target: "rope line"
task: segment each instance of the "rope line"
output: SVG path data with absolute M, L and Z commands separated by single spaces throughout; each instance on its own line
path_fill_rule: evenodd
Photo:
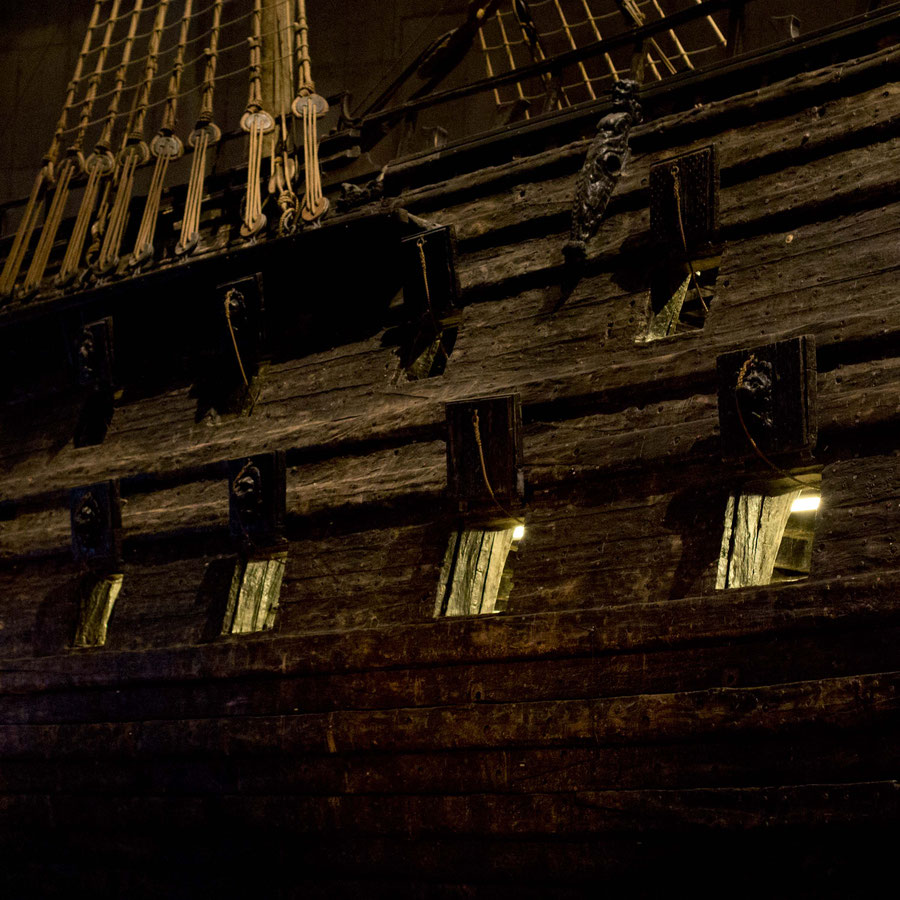
M 86 161 L 85 168 L 89 175 L 88 182 L 82 197 L 75 223 L 56 281 L 60 286 L 68 283 L 78 271 L 92 216 L 99 192 L 101 178 L 112 173 L 116 165 L 110 149 L 113 127 L 125 82 L 125 76 L 129 63 L 134 43 L 138 20 L 143 9 L 143 0 L 135 0 L 131 14 L 129 29 L 116 72 L 116 90 L 108 106 L 106 124 L 93 152 Z
M 77 87 L 81 79 L 85 60 L 90 50 L 94 31 L 99 21 L 99 13 L 102 0 L 95 0 L 86 34 L 77 60 L 73 76 L 68 85 L 66 99 L 50 145 L 44 159 L 44 164 L 35 179 L 29 198 L 0 278 L 0 297 L 6 297 L 12 294 L 40 215 L 40 205 L 44 194 L 54 177 L 54 168 L 65 131 L 70 104 L 74 103 Z
M 210 5 L 191 16 L 192 19 L 198 19 L 215 7 L 215 0 Z M 151 37 L 154 32 L 152 28 L 148 31 L 136 33 L 136 40 L 139 42 L 145 38 Z M 245 13 L 225 24 L 237 23 L 249 17 L 253 13 Z M 126 42 L 127 38 L 121 38 L 110 43 L 110 50 Z M 179 22 L 173 22 L 163 28 L 164 33 L 178 27 Z M 192 44 L 203 40 L 204 35 L 202 34 L 192 39 L 187 43 Z M 160 57 L 175 50 L 175 45 L 160 52 Z M 156 6 L 144 7 L 143 13 L 153 12 Z M 146 57 L 137 57 L 132 62 L 137 63 L 145 61 Z M 110 67 L 103 70 L 103 74 L 113 71 L 114 67 Z M 228 4 L 235 0 L 223 0 Z M 126 17 L 122 15 L 120 19 Z
M 24 280 L 23 288 L 26 294 L 38 289 L 43 279 L 52 249 L 62 221 L 69 196 L 71 181 L 74 175 L 83 168 L 81 149 L 86 129 L 85 123 L 89 118 L 95 100 L 98 81 L 96 70 L 100 68 L 105 60 L 114 25 L 114 20 L 122 0 L 112 0 L 112 8 L 104 29 L 104 36 L 95 70 L 95 74 L 91 76 L 82 106 L 80 121 L 75 140 L 67 152 L 67 157 L 62 166 L 56 189 L 33 256 Z
M 783 477 L 795 482 L 805 488 L 810 488 L 810 484 L 804 482 L 782 469 L 769 459 L 759 446 L 751 434 L 746 424 L 741 407 L 739 390 L 743 387 L 746 376 L 751 365 L 758 361 L 755 354 L 751 354 L 743 363 L 738 375 L 734 393 L 735 405 L 739 421 L 743 431 L 757 456 L 772 470 Z
M 498 49 L 498 47 L 489 48 L 486 44 L 483 27 L 478 32 L 479 41 L 484 55 L 486 75 L 489 79 L 495 76 L 489 50 Z M 493 92 L 495 100 L 495 104 L 499 107 L 503 105 L 498 88 L 494 87 Z
M 445 358 L 445 364 L 449 359 L 449 353 L 443 343 L 443 329 L 439 324 L 432 307 L 429 284 L 427 274 L 427 265 L 425 253 L 425 242 L 424 237 L 418 237 L 417 244 L 419 254 L 427 307 L 429 315 L 437 340 L 439 347 Z
M 592 16 L 588 4 L 587 0 L 582 0 L 583 6 L 592 27 L 596 40 L 599 42 L 603 40 L 602 35 L 597 26 L 596 21 Z M 614 81 L 619 80 L 617 71 L 610 54 L 607 51 L 604 56 Z
M 682 58 L 689 69 L 693 70 L 694 66 L 690 58 L 685 52 L 684 48 L 674 29 L 669 28 L 667 32 L 675 47 L 678 53 Z M 652 4 L 654 8 L 658 13 L 661 19 L 665 19 L 667 15 L 657 0 L 652 0 Z
M 301 218 L 308 223 L 314 222 L 323 216 L 329 208 L 329 202 L 323 194 L 318 148 L 317 120 L 328 112 L 328 104 L 324 97 L 316 93 L 311 70 L 311 60 L 308 42 L 308 26 L 306 10 L 306 0 L 297 0 L 297 20 L 295 24 L 295 36 L 298 76 L 298 95 L 292 103 L 292 113 L 302 121 L 304 144 L 304 165 L 305 193 L 300 210 Z
M 227 291 L 224 303 L 224 309 L 226 321 L 233 345 L 236 359 L 245 388 L 249 388 L 249 383 L 242 360 L 236 336 L 231 317 L 231 302 L 235 294 L 241 293 L 233 288 Z
M 673 188 L 677 218 L 682 246 L 685 256 L 689 256 L 682 214 L 682 206 L 683 202 L 680 187 L 680 170 L 677 164 L 670 166 L 670 171 L 673 181 Z M 696 271 L 692 259 L 688 259 L 689 273 L 693 286 L 704 310 L 708 312 L 709 308 L 704 298 L 696 275 Z
M 502 40 L 502 46 L 505 47 L 510 69 L 511 71 L 516 68 L 515 61 L 512 51 L 512 45 L 509 38 L 502 18 L 498 18 L 497 23 L 500 29 Z M 524 91 L 521 82 L 517 82 L 515 86 L 520 99 L 525 100 Z M 527 109 L 525 112 L 526 119 L 530 117 Z
M 188 140 L 194 151 L 179 241 L 176 247 L 176 254 L 191 253 L 199 243 L 199 226 L 206 172 L 207 149 L 221 139 L 221 130 L 213 123 L 215 78 L 218 56 L 218 44 L 223 0 L 219 0 L 214 9 L 213 22 L 207 56 L 200 113 L 195 127 Z
M 136 266 L 152 258 L 154 254 L 154 241 L 165 178 L 170 162 L 184 153 L 183 143 L 174 133 L 177 117 L 178 95 L 183 69 L 184 50 L 190 25 L 193 0 L 186 0 L 180 28 L 178 49 L 171 69 L 164 113 L 160 129 L 149 149 L 156 159 L 151 184 L 146 197 L 143 214 L 133 252 L 129 261 L 130 266 Z
M 577 44 L 562 7 L 559 0 L 554 0 L 554 3 L 570 45 L 573 50 L 577 49 Z M 596 99 L 596 95 L 587 72 L 585 65 L 583 61 L 578 61 L 578 67 L 591 99 Z
M 261 0 L 254 0 L 252 36 L 249 41 L 250 51 L 248 103 L 240 124 L 242 129 L 249 134 L 247 181 L 242 225 L 240 231 L 244 238 L 254 237 L 266 226 L 267 220 L 263 213 L 260 180 L 263 155 L 263 136 L 274 129 L 275 123 L 271 115 L 263 109 L 261 82 L 262 59 Z
M 252 66 L 248 64 L 218 76 L 214 79 L 216 82 L 236 77 L 250 71 Z M 204 84 L 199 84 L 177 94 L 179 100 L 204 89 Z M 183 67 L 187 68 L 208 56 L 206 49 L 204 52 L 193 59 L 186 62 Z M 168 98 L 164 98 L 153 102 L 146 105 L 147 110 L 153 109 L 166 103 Z M 227 51 L 246 45 L 246 40 L 240 42 L 221 49 L 218 53 L 223 54 Z M 292 53 L 281 56 L 276 56 L 272 61 L 274 65 L 293 55 Z M 105 117 L 89 120 L 88 127 L 104 122 Z M 112 95 L 113 91 L 109 91 L 98 95 L 96 99 L 100 100 Z M 165 79 L 168 75 L 160 75 L 152 79 L 152 84 Z M 278 30 L 263 33 L 263 39 L 275 35 Z M 65 130 L 63 134 L 71 133 L 76 130 L 74 126 Z M 118 114 L 118 118 L 126 114 L 123 112 Z
M 472 420 L 475 439 L 478 451 L 482 475 L 487 490 L 492 501 L 505 516 L 521 524 L 523 522 L 522 518 L 514 515 L 497 499 L 488 476 L 480 431 L 480 422 L 477 407 L 473 412 Z
M 567 6 L 560 0 L 511 0 L 509 8 L 496 10 L 499 40 L 489 41 L 480 31 L 479 36 L 488 77 L 492 77 L 498 70 L 497 61 L 491 54 L 500 54 L 508 63 L 508 68 L 498 67 L 505 71 L 515 71 L 518 66 L 516 56 L 520 48 L 527 48 L 533 61 L 547 58 L 539 42 L 562 35 L 570 49 L 576 49 L 588 39 L 575 36 L 579 29 L 590 29 L 591 39 L 599 42 L 604 40 L 597 22 L 624 16 L 629 27 L 640 27 L 647 22 L 646 11 L 654 11 L 665 20 L 666 14 L 659 0 L 621 0 L 616 11 L 594 15 L 588 0 L 574 0 Z M 688 50 L 672 28 L 667 33 L 674 43 L 674 54 L 665 53 L 655 38 L 648 39 L 644 56 L 656 80 L 662 80 L 661 66 L 670 74 L 677 74 L 676 62 L 690 70 L 695 68 L 693 57 L 717 50 L 726 42 L 712 15 L 705 19 L 717 40 L 715 44 Z M 617 67 L 609 52 L 602 55 L 609 73 L 591 75 L 584 60 L 576 64 L 580 79 L 560 83 L 561 96 L 571 105 L 570 90 L 579 89 L 586 91 L 589 99 L 596 99 L 595 85 L 617 80 L 631 69 Z M 504 99 L 499 88 L 492 89 L 497 107 L 507 107 L 523 101 L 532 101 L 548 94 L 530 94 L 522 83 L 514 83 L 515 99 Z M 537 29 L 531 10 L 548 6 L 541 16 L 545 25 L 548 13 L 552 13 L 559 23 L 559 27 Z M 504 22 L 511 17 L 516 19 L 521 32 L 521 38 L 512 37 Z M 549 79 L 546 75 L 542 77 L 550 92 Z M 575 14 L 576 6 L 583 17 Z
M 77 88 L 83 77 L 84 64 L 90 52 L 94 30 L 98 27 L 100 6 L 103 0 L 95 0 L 90 22 L 76 65 L 73 76 L 68 85 L 66 97 L 60 117 L 58 121 L 51 146 L 46 155 L 45 159 L 52 163 L 56 161 L 63 137 L 67 132 L 66 126 L 69 112 L 74 108 Z
M 78 125 L 75 129 L 75 138 L 70 148 L 70 153 L 81 149 L 91 116 L 94 105 L 97 99 L 97 95 L 102 69 L 109 51 L 109 45 L 114 26 L 114 18 L 110 18 L 106 24 L 103 41 L 99 52 L 95 69 L 88 81 L 88 87 L 82 105 Z M 113 0 L 113 9 L 116 13 L 120 6 L 121 0 Z
M 134 98 L 129 124 L 125 137 L 126 143 L 119 156 L 120 168 L 119 182 L 108 225 L 94 269 L 97 274 L 104 274 L 117 266 L 129 208 L 134 186 L 135 172 L 138 165 L 149 160 L 149 149 L 144 141 L 144 132 L 152 82 L 157 69 L 157 57 L 170 0 L 159 0 L 143 80 Z
M 293 57 L 291 53 L 293 34 L 290 0 L 280 0 L 275 12 L 278 23 L 277 42 L 281 63 L 275 66 L 275 106 L 278 118 L 279 132 L 277 139 L 272 141 L 272 159 L 269 192 L 276 195 L 281 214 L 278 225 L 278 235 L 285 235 L 294 228 L 300 207 L 300 203 L 293 188 L 296 165 L 292 155 L 289 137 L 288 120 L 294 89 Z

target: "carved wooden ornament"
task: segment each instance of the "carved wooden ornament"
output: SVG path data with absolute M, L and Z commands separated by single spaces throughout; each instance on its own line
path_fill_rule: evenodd
M 113 330 L 111 318 L 105 318 L 86 325 L 74 341 L 73 352 L 77 383 L 83 387 L 111 387 L 114 381 L 113 374 L 114 357 L 113 352 Z
M 76 561 L 94 568 L 116 566 L 121 562 L 121 504 L 118 481 L 108 481 L 97 484 L 73 489 L 70 494 L 70 511 L 73 555 Z
M 261 277 L 258 273 L 232 282 L 219 285 L 215 292 L 216 303 L 215 312 L 217 344 L 214 352 L 227 362 L 226 368 L 230 370 L 235 378 L 252 377 L 258 369 L 263 333 L 263 293 Z
M 723 457 L 735 459 L 762 455 L 769 456 L 788 453 L 811 451 L 815 444 L 817 433 L 816 402 L 816 361 L 814 336 L 804 336 L 759 347 L 731 352 L 718 357 L 717 365 L 719 381 L 718 404 Z
M 243 457 L 229 461 L 228 466 L 230 529 L 232 537 L 237 541 L 257 544 L 272 543 L 283 533 L 286 506 L 285 481 L 286 477 L 284 452 L 278 451 Z

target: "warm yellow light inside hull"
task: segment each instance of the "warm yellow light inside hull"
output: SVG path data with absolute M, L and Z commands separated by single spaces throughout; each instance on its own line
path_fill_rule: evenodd
M 793 502 L 790 510 L 792 513 L 814 511 L 818 509 L 820 504 L 821 499 L 820 495 L 808 495 L 799 497 Z
M 515 541 L 521 540 L 524 536 L 525 532 L 525 528 L 524 525 L 519 525 L 514 528 L 512 539 Z

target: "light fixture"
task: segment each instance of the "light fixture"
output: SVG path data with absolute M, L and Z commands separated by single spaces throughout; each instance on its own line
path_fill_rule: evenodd
M 513 541 L 518 541 L 523 538 L 525 533 L 525 529 L 524 525 L 519 525 L 515 526 L 512 537 Z
M 809 495 L 801 496 L 794 500 L 791 508 L 790 513 L 815 511 L 819 508 L 821 497 L 819 494 L 811 494 Z

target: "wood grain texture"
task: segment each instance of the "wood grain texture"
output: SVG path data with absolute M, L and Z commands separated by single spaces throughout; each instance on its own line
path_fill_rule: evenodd
M 229 419 L 203 415 L 186 380 L 125 387 L 104 443 L 76 450 L 68 441 L 78 397 L 6 405 L 0 447 L 0 844 L 18 865 L 0 875 L 18 897 L 39 877 L 49 896 L 68 896 L 78 880 L 97 896 L 454 897 L 654 896 L 650 873 L 713 876 L 718 886 L 780 869 L 813 877 L 789 896 L 851 896 L 838 877 L 891 857 L 898 820 L 900 620 L 896 534 L 900 504 L 897 385 L 900 89 L 884 80 L 900 66 L 900 52 L 892 51 L 647 123 L 634 132 L 635 155 L 590 252 L 585 277 L 562 305 L 556 285 L 581 142 L 390 196 L 384 208 L 410 208 L 458 229 L 463 300 L 455 347 L 444 375 L 408 383 L 399 370 L 397 322 L 373 322 L 327 349 L 284 350 L 263 365 L 253 414 Z M 802 334 L 817 338 L 822 503 L 808 581 L 716 592 L 715 577 L 727 497 L 750 479 L 777 477 L 760 466 L 722 463 L 715 398 L 717 354 Z M 447 500 L 445 403 L 515 392 L 522 396 L 528 532 L 517 552 L 507 613 L 434 619 L 434 595 L 449 536 L 459 524 Z M 703 331 L 644 344 L 654 247 L 649 234 L 647 175 L 654 162 L 712 141 L 722 162 L 723 253 L 714 299 Z M 229 538 L 225 460 L 276 449 L 287 455 L 286 567 L 274 628 L 261 634 L 220 635 L 236 551 Z M 114 477 L 122 478 L 125 575 L 103 647 L 72 649 L 81 572 L 69 559 L 68 489 Z M 279 864 L 294 872 L 289 890 L 273 874 Z M 255 881 L 239 871 L 250 858 Z

